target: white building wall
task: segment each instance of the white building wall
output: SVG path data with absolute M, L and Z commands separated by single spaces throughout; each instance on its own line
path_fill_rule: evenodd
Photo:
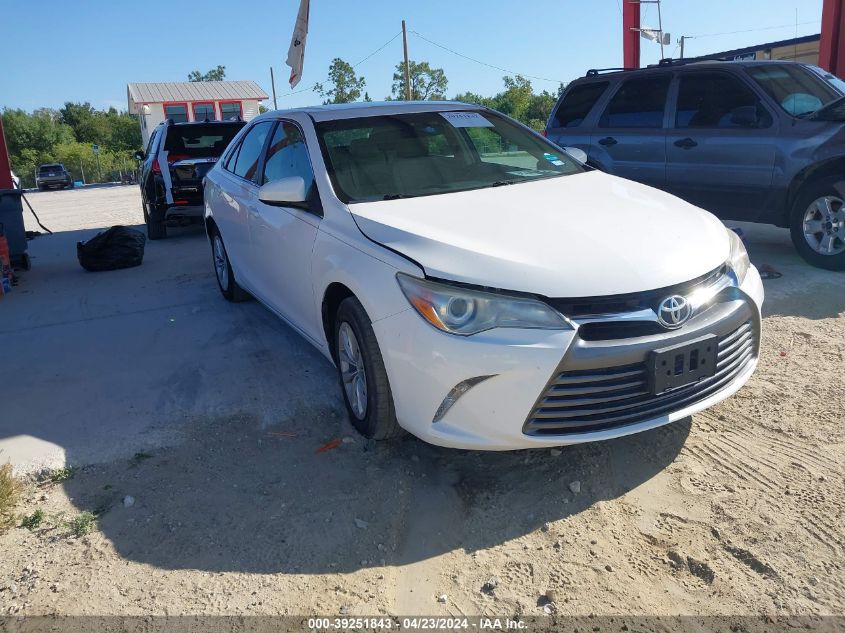
M 255 100 L 244 100 L 242 103 L 243 118 L 245 121 L 249 121 L 259 115 L 259 101 Z

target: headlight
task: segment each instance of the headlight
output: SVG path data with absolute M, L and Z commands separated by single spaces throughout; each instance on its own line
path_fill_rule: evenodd
M 397 273 L 397 280 L 405 296 L 418 313 L 433 326 L 445 332 L 461 335 L 470 335 L 495 328 L 571 329 L 565 319 L 557 312 L 541 301 L 466 289 L 459 286 L 420 279 L 401 273 Z
M 727 229 L 730 241 L 730 253 L 727 263 L 733 272 L 738 286 L 742 284 L 751 264 L 745 246 L 740 238 L 733 230 Z

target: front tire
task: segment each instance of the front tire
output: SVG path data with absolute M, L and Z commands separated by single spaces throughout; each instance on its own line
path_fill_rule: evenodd
M 226 249 L 219 231 L 215 230 L 211 235 L 212 257 L 216 277 L 219 289 L 226 300 L 233 302 L 242 302 L 250 299 L 251 297 L 244 289 L 239 286 L 235 280 L 230 260 L 229 260 Z
M 359 433 L 368 439 L 383 440 L 399 436 L 403 432 L 396 419 L 393 398 L 379 346 L 369 318 L 361 303 L 355 297 L 349 297 L 340 304 L 336 315 L 334 327 L 335 357 L 342 391 L 350 420 Z
M 845 271 L 845 180 L 839 177 L 833 177 L 812 182 L 801 191 L 794 202 L 790 217 L 790 232 L 794 246 L 803 259 L 813 266 L 834 271 Z

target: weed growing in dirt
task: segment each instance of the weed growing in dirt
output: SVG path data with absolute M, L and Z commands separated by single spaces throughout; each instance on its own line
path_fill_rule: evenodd
M 0 465 L 0 530 L 4 529 L 14 522 L 12 511 L 17 502 L 20 491 L 20 484 L 13 476 L 11 463 Z
M 95 515 L 89 511 L 85 511 L 72 519 L 67 524 L 68 528 L 74 536 L 79 537 L 83 536 L 91 532 L 93 528 L 95 519 Z
M 43 522 L 45 518 L 44 512 L 39 508 L 34 511 L 31 515 L 25 515 L 22 520 L 21 527 L 28 529 L 31 531 L 37 529 Z
M 144 452 L 136 452 L 131 461 L 131 466 L 136 466 L 144 461 L 153 457 L 151 454 Z
M 75 468 L 68 466 L 52 471 L 49 476 L 49 481 L 56 483 L 60 483 L 66 481 L 70 479 L 74 476 L 75 472 Z

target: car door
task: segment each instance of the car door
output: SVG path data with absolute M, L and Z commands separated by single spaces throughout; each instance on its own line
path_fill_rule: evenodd
M 662 72 L 635 75 L 623 80 L 603 111 L 591 135 L 589 159 L 609 173 L 663 189 L 666 181 L 666 153 L 665 134 L 666 104 L 672 73 Z
M 730 72 L 705 70 L 679 72 L 673 105 L 672 126 L 667 133 L 667 189 L 672 193 L 725 219 L 754 220 L 766 211 L 771 203 L 773 175 L 777 149 L 778 123 L 753 90 L 738 76 Z
M 273 129 L 274 121 L 260 121 L 251 126 L 237 143 L 233 151 L 226 155 L 218 176 L 219 186 L 211 192 L 210 203 L 214 211 L 214 217 L 223 238 L 230 261 L 241 283 L 251 290 L 255 283 L 256 275 L 255 266 L 256 262 L 251 250 L 249 230 L 249 214 L 257 203 L 260 163 L 264 149 Z
M 302 130 L 294 121 L 283 119 L 278 122 L 266 150 L 260 183 L 264 184 L 284 178 L 297 176 L 303 178 L 307 194 L 307 202 L 282 205 L 268 204 L 256 198 L 249 210 L 249 227 L 251 239 L 251 252 L 254 259 L 255 287 L 263 301 L 301 331 L 314 340 L 319 340 L 322 325 L 316 312 L 311 273 L 312 252 L 322 215 L 322 211 L 308 150 Z

